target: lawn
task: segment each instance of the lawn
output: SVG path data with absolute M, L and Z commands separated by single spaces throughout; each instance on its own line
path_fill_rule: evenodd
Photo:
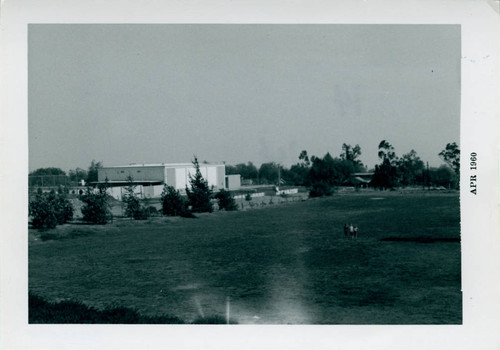
M 228 301 L 231 318 L 241 324 L 458 324 L 462 321 L 461 266 L 459 198 L 457 194 L 378 192 L 341 195 L 236 212 L 220 212 L 199 215 L 197 219 L 156 217 L 146 221 L 116 220 L 107 226 L 65 225 L 43 234 L 30 230 L 29 257 L 29 291 L 50 301 L 74 300 L 101 310 L 112 305 L 129 307 L 146 316 L 169 315 L 189 322 L 201 316 L 225 315 Z M 344 237 L 343 226 L 348 221 L 359 226 L 359 238 L 352 240 Z

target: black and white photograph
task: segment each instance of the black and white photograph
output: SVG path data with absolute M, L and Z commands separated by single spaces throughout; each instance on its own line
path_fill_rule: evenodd
M 491 270 L 500 266 L 498 257 L 481 256 L 480 247 L 499 248 L 498 225 L 499 133 L 482 121 L 494 120 L 492 91 L 479 95 L 473 78 L 486 77 L 484 85 L 498 76 L 498 53 L 487 43 L 471 40 L 471 30 L 480 20 L 469 26 L 459 14 L 449 20 L 335 20 L 287 19 L 274 21 L 214 19 L 207 13 L 199 19 L 152 20 L 94 20 L 30 20 L 24 21 L 25 69 L 22 145 L 22 192 L 19 205 L 20 246 L 22 266 L 16 292 L 24 302 L 12 348 L 46 346 L 48 334 L 62 326 L 71 332 L 55 340 L 54 349 L 74 344 L 76 348 L 117 348 L 128 336 L 130 348 L 254 348 L 292 348 L 367 347 L 364 336 L 380 348 L 442 348 L 454 334 L 488 334 L 479 340 L 461 341 L 458 348 L 492 347 L 500 341 L 490 330 L 498 325 L 500 283 Z M 495 3 L 486 3 L 476 13 L 492 13 L 484 22 L 494 29 L 499 26 Z M 478 314 L 480 299 L 491 300 L 483 314 Z M 413 336 L 396 330 L 416 331 L 418 341 L 406 343 Z M 22 332 L 31 334 L 34 340 L 20 340 Z M 477 124 L 489 131 L 482 140 Z M 494 208 L 480 208 L 477 197 Z M 254 331 L 258 336 L 246 343 L 242 342 Z
M 460 25 L 247 25 L 237 24 L 161 25 L 35 24 L 28 27 L 28 105 L 30 218 L 29 257 L 30 322 L 130 323 L 345 324 L 461 324 L 459 169 L 460 153 Z

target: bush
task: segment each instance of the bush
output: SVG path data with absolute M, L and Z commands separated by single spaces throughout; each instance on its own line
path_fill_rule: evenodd
M 126 189 L 126 193 L 123 200 L 126 204 L 125 216 L 131 217 L 137 220 L 143 220 L 147 219 L 150 215 L 149 214 L 149 210 L 142 204 L 140 199 L 137 196 L 134 191 L 136 186 L 131 183 Z
M 163 315 L 157 316 L 144 316 L 140 314 L 134 309 L 120 306 L 108 307 L 103 310 L 99 310 L 76 301 L 64 301 L 57 303 L 49 302 L 29 291 L 29 323 L 32 324 L 96 324 L 96 323 L 103 324 L 181 324 L 185 322 L 174 316 Z
M 309 171 L 307 178 L 310 185 L 310 196 L 313 197 L 329 196 L 333 194 L 333 188 L 335 184 L 335 179 L 339 177 L 339 172 L 336 166 L 336 162 L 328 152 L 323 158 L 314 157 L 312 161 L 312 165 Z
M 29 214 L 32 218 L 32 227 L 38 229 L 50 229 L 55 228 L 57 224 L 63 224 L 73 219 L 73 207 L 70 201 L 66 198 L 64 194 L 57 195 L 53 190 L 49 193 L 42 193 L 40 190 L 29 204 Z
M 230 192 L 223 189 L 222 188 L 215 196 L 215 197 L 218 201 L 219 210 L 233 211 L 238 210 L 238 207 L 233 197 L 232 197 Z
M 311 198 L 312 197 L 330 196 L 333 194 L 334 190 L 333 186 L 327 182 L 325 181 L 317 181 L 312 184 L 309 194 Z
M 153 206 L 149 206 L 146 208 L 146 212 L 147 211 L 149 216 L 157 216 L 158 214 L 158 210 Z
M 87 187 L 86 191 L 80 196 L 80 200 L 85 203 L 84 204 L 81 209 L 84 221 L 95 224 L 106 224 L 112 217 L 109 206 L 108 201 L 108 197 L 105 187 L 101 187 L 97 189 L 89 187 Z
M 56 217 L 58 224 L 63 224 L 72 220 L 73 219 L 74 209 L 72 204 L 64 195 L 60 195 L 58 196 L 57 196 L 54 202 L 55 207 L 55 211 Z
M 57 219 L 55 213 L 54 207 L 52 201 L 49 200 L 48 196 L 44 195 L 37 194 L 34 200 L 29 203 L 29 214 L 32 218 L 32 227 L 38 229 L 51 229 L 56 227 L 57 223 Z
M 163 215 L 172 216 L 192 217 L 192 214 L 188 211 L 186 200 L 181 196 L 180 192 L 173 187 L 165 184 L 163 191 L 161 196 L 162 210 Z

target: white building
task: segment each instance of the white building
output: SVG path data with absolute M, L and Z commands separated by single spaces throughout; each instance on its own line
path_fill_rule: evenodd
M 128 186 L 131 179 L 136 186 L 136 191 L 144 197 L 160 197 L 164 184 L 171 186 L 182 192 L 185 191 L 186 186 L 190 187 L 189 176 L 194 176 L 196 171 L 193 163 L 185 163 L 167 164 L 163 163 L 161 164 L 135 164 L 120 166 L 115 166 L 103 167 L 98 169 L 98 182 L 103 183 L 107 182 L 110 187 L 110 194 L 117 199 L 121 199 L 121 195 L 124 186 Z M 207 181 L 209 186 L 213 186 L 215 191 L 226 188 L 225 164 L 203 164 L 199 164 L 201 174 Z

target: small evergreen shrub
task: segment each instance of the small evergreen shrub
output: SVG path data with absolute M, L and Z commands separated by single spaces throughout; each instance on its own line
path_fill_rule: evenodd
M 72 220 L 73 219 L 74 209 L 72 203 L 66 198 L 64 194 L 56 197 L 54 201 L 56 219 L 58 224 L 63 224 Z
M 140 199 L 136 196 L 135 189 L 136 186 L 132 184 L 132 179 L 131 184 L 125 188 L 126 192 L 123 201 L 126 203 L 125 216 L 133 218 L 136 220 L 143 220 L 147 219 L 150 215 L 149 214 L 149 210 L 142 204 Z
M 158 215 L 158 211 L 156 207 L 152 206 L 148 206 L 146 209 L 147 211 L 149 216 L 156 216 Z
M 172 216 L 192 217 L 192 215 L 189 211 L 186 200 L 181 196 L 180 192 L 173 187 L 165 184 L 163 191 L 161 196 L 162 210 L 163 215 Z
M 230 192 L 223 189 L 222 188 L 215 196 L 215 197 L 218 201 L 219 210 L 233 211 L 238 210 L 238 207 L 233 197 L 232 197 Z
M 87 187 L 86 191 L 79 197 L 84 204 L 81 209 L 81 211 L 83 216 L 82 220 L 94 224 L 106 224 L 112 217 L 112 216 L 108 202 L 108 197 L 105 187 L 101 187 L 97 189 Z
M 191 211 L 200 213 L 205 212 L 212 212 L 213 210 L 212 202 L 211 201 L 213 192 L 213 188 L 210 188 L 206 179 L 204 179 L 201 173 L 198 161 L 195 156 L 193 163 L 195 170 L 195 175 L 193 176 L 189 175 L 189 179 L 191 187 L 186 186 L 186 192 L 188 199 L 189 203 L 188 204 L 192 207 Z
M 312 197 L 331 196 L 334 192 L 334 188 L 328 182 L 324 181 L 317 181 L 311 186 L 309 194 L 311 198 Z
M 42 193 L 40 189 L 37 193 L 35 197 L 29 204 L 29 214 L 32 218 L 32 227 L 38 229 L 50 229 L 54 228 L 59 224 L 63 224 L 73 219 L 73 207 L 70 201 L 66 198 L 64 194 L 56 194 L 53 190 L 49 193 Z

